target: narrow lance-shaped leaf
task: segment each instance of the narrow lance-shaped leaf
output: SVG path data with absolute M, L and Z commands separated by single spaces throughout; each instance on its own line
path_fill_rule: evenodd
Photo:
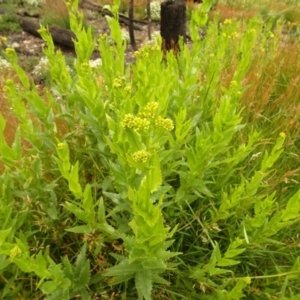
M 152 300 L 151 294 L 152 286 L 152 280 L 151 271 L 149 270 L 144 270 L 136 273 L 135 280 L 136 287 L 138 292 L 139 299 L 141 300 L 145 299 L 146 300 Z
M 69 179 L 68 180 L 69 184 L 69 188 L 70 190 L 76 198 L 81 198 L 82 196 L 82 190 L 81 186 L 79 182 L 78 171 L 78 160 L 74 165 L 71 170 Z
M 151 160 L 151 168 L 148 173 L 146 177 L 147 177 L 147 182 L 150 193 L 152 193 L 158 189 L 162 183 L 162 177 L 161 173 L 160 162 L 159 157 L 157 153 L 156 153 L 152 155 Z
M 4 243 L 11 230 L 11 228 L 8 229 L 4 230 L 1 230 L 0 233 L 0 246 Z
M 91 188 L 92 187 L 88 184 L 87 184 L 84 191 L 83 203 L 83 207 L 87 215 L 89 222 L 92 226 L 95 225 L 95 215 L 93 199 Z
M 282 221 L 288 221 L 295 218 L 299 217 L 300 213 L 300 189 L 289 199 L 285 209 L 282 214 L 282 218 L 281 216 Z

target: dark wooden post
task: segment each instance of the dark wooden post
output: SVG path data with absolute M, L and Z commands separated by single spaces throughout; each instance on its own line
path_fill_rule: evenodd
M 134 17 L 134 0 L 129 0 L 129 30 L 130 42 L 133 49 L 135 51 L 137 50 L 137 46 L 135 41 L 133 21 Z
M 148 29 L 147 27 L 148 31 L 148 39 L 151 40 L 151 9 L 150 4 L 151 0 L 147 0 L 147 15 Z
M 180 51 L 179 46 L 179 37 L 182 36 L 185 42 L 186 36 L 186 5 L 185 0 L 167 0 L 161 4 L 161 29 L 160 29 L 162 40 L 162 50 L 166 55 L 166 52 L 172 50 L 175 55 Z

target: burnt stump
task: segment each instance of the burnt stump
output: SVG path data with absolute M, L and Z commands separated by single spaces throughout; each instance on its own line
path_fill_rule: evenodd
M 180 36 L 184 37 L 183 38 L 185 42 L 186 38 L 186 5 L 185 0 L 168 0 L 161 3 L 161 26 L 160 31 L 162 39 L 162 50 L 166 55 L 166 52 L 172 50 L 175 55 L 180 51 L 179 40 Z

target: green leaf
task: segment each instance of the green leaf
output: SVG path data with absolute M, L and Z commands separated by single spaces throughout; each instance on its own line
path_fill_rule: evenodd
M 4 243 L 11 230 L 11 228 L 3 230 L 0 231 L 0 246 Z
M 73 213 L 77 218 L 88 223 L 88 220 L 85 211 L 80 208 L 79 207 L 78 205 L 70 202 L 65 202 L 63 205 L 66 209 Z
M 136 288 L 138 292 L 139 299 L 141 300 L 145 299 L 146 300 L 152 300 L 151 294 L 152 288 L 152 279 L 151 272 L 148 270 L 144 270 L 137 272 L 135 276 L 135 282 Z
M 73 268 L 67 256 L 66 256 L 62 259 L 63 263 L 63 264 L 65 268 L 64 267 L 64 272 L 67 278 L 68 277 L 71 281 L 72 283 L 74 279 L 74 277 Z
M 64 162 L 69 162 L 69 151 L 68 144 L 65 142 L 62 143 L 57 140 L 58 142 L 58 144 L 56 148 L 57 153 L 60 160 Z
M 227 250 L 227 251 L 224 256 L 226 258 L 232 258 L 239 255 L 239 254 L 243 253 L 246 249 L 247 248 L 243 248 L 239 249 L 231 249 Z
M 97 229 L 105 233 L 110 237 L 119 238 L 119 236 L 116 230 L 115 229 L 115 228 L 108 224 L 98 224 L 97 227 Z
M 29 273 L 33 271 L 32 262 L 33 261 L 22 258 L 13 258 L 13 262 L 24 272 Z
M 15 138 L 11 148 L 14 150 L 16 157 L 16 159 L 21 160 L 22 156 L 22 149 L 21 140 L 20 127 L 18 127 L 15 134 Z
M 141 141 L 140 134 L 130 129 L 129 129 L 127 130 L 126 131 L 126 136 L 128 140 L 128 142 L 132 150 L 132 152 L 135 152 L 140 150 L 143 149 L 143 145 Z
M 155 274 L 152 274 L 152 278 L 153 282 L 165 285 L 170 285 L 170 282 L 166 280 L 157 274 L 153 273 Z
M 161 172 L 160 163 L 159 157 L 157 153 L 156 153 L 152 155 L 150 165 L 151 165 L 151 169 L 148 172 L 146 176 L 149 189 L 151 193 L 155 192 L 161 186 L 162 182 L 162 176 Z
M 4 140 L 3 139 L 3 133 L 6 125 L 6 121 L 0 112 L 0 141 Z
M 222 267 L 231 266 L 235 265 L 240 263 L 240 261 L 238 261 L 226 258 L 222 258 L 218 260 L 217 265 L 218 266 Z
M 79 254 L 78 255 L 76 259 L 75 265 L 74 274 L 75 277 L 79 276 L 79 275 L 81 271 L 84 267 L 86 263 L 86 244 L 85 242 L 81 249 Z
M 68 161 L 64 161 L 64 162 L 59 159 L 60 158 L 54 157 L 53 157 L 57 164 L 61 173 L 61 174 L 64 178 L 68 180 L 69 179 L 69 175 L 70 163 Z
M 51 219 L 56 220 L 58 215 L 58 211 L 56 206 L 53 206 L 55 205 L 51 203 L 49 207 L 45 208 L 47 209 L 45 210 L 47 214 Z
M 245 297 L 244 293 L 242 292 L 244 288 L 248 285 L 244 279 L 240 279 L 235 286 L 229 293 L 226 299 L 238 300 L 244 297 Z
M 106 224 L 107 222 L 106 223 L 105 207 L 103 202 L 103 198 L 102 196 L 99 200 L 98 205 L 98 222 L 102 224 Z
M 113 132 L 114 134 L 117 130 L 116 122 L 107 114 L 106 113 L 106 118 L 109 130 Z
M 210 268 L 209 271 L 210 276 L 219 275 L 227 273 L 232 273 L 232 271 L 227 269 L 224 269 L 213 267 L 214 268 Z
M 281 216 L 282 221 L 288 221 L 295 218 L 299 217 L 300 207 L 300 189 L 289 199 L 285 209 L 282 214 L 282 218 Z
M 76 233 L 80 233 L 89 234 L 91 233 L 93 229 L 92 228 L 90 225 L 79 225 L 81 226 L 77 226 L 70 228 L 65 229 L 65 231 Z
M 80 270 L 79 274 L 75 275 L 77 278 L 78 285 L 78 289 L 86 288 L 90 280 L 91 275 L 90 268 L 90 264 L 88 260 L 86 260 L 83 266 Z
M 1 270 L 4 270 L 10 263 L 11 265 L 11 261 L 7 258 L 8 257 L 4 255 L 0 255 L 0 268 L 0 272 L 2 272 Z
M 141 270 L 142 266 L 142 264 L 140 263 L 135 263 L 129 264 L 128 260 L 125 260 L 119 263 L 119 264 L 108 269 L 107 270 L 103 275 L 104 276 L 110 276 L 129 275 L 129 274 L 133 275 L 137 272 Z
M 286 277 L 289 279 L 297 279 L 299 277 L 300 269 L 300 257 L 297 257 L 297 258 L 294 263 L 290 271 L 292 273 Z
M 118 275 L 118 276 L 112 278 L 111 284 L 116 285 L 122 283 L 127 282 L 131 279 L 134 278 L 134 274 L 130 273 L 122 275 Z
M 87 215 L 88 221 L 89 219 L 89 224 L 91 224 L 91 225 L 95 223 L 95 216 L 93 198 L 91 188 L 92 187 L 88 184 L 87 184 L 84 191 L 83 203 L 83 207 Z
M 79 183 L 78 172 L 79 164 L 78 160 L 73 167 L 71 169 L 70 175 L 68 180 L 69 184 L 69 188 L 70 190 L 77 199 L 78 197 L 78 199 L 82 197 L 82 189 Z
M 0 152 L 2 157 L 8 160 L 13 162 L 13 161 L 18 159 L 18 156 L 15 150 L 9 147 L 5 141 L 4 140 L 1 144 L 0 142 Z
M 44 282 L 41 286 L 40 288 L 44 294 L 50 294 L 57 289 L 57 284 L 56 282 L 51 280 L 51 281 Z
M 32 162 L 31 166 L 32 170 L 37 176 L 42 177 L 43 175 L 43 169 L 41 160 L 39 156 L 40 155 L 37 155 Z
M 47 269 L 47 263 L 40 250 L 40 252 L 37 254 L 35 262 L 33 266 L 33 270 L 37 276 L 38 275 L 41 278 L 49 278 L 51 274 L 49 272 Z

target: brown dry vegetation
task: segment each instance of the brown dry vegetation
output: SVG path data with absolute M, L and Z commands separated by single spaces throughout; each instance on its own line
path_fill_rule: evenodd
M 218 4 L 215 10 L 210 13 L 211 19 L 217 12 L 220 16 L 220 21 L 224 21 L 226 19 L 231 19 L 233 18 L 238 20 L 251 18 L 261 13 L 269 13 L 273 16 L 283 16 L 288 21 L 292 22 L 300 20 L 300 12 L 299 8 L 291 7 L 286 3 L 282 3 L 279 1 L 273 1 L 266 5 L 262 5 L 258 3 L 256 5 L 252 5 L 246 8 L 241 7 L 241 3 L 237 3 L 230 5 Z
M 249 129 L 255 129 L 261 133 L 262 144 L 276 139 L 281 132 L 286 133 L 286 149 L 291 161 L 295 161 L 295 165 L 291 165 L 291 170 L 281 173 L 277 171 L 277 177 L 270 178 L 270 185 L 276 187 L 279 183 L 298 182 L 294 180 L 299 177 L 300 170 L 297 163 L 300 157 L 298 149 L 299 149 L 300 123 L 300 51 L 298 42 L 286 41 L 280 44 L 268 61 L 263 57 L 265 53 L 258 53 L 257 56 L 253 56 L 252 66 L 245 77 L 243 84 L 248 87 L 241 98 L 240 105 L 243 109 L 243 123 L 248 124 Z M 221 85 L 225 86 L 229 86 L 230 79 L 233 76 L 236 62 L 232 61 L 232 68 L 225 73 Z M 281 168 L 285 169 L 287 167 L 278 165 L 277 168 Z M 285 193 L 283 188 L 282 193 Z
M 222 22 L 226 19 L 233 19 L 233 18 L 238 20 L 250 18 L 254 17 L 258 12 L 256 9 L 250 9 L 244 10 L 237 6 L 229 6 L 221 4 L 218 4 L 215 10 L 210 13 L 210 18 L 214 18 L 215 14 L 219 14 L 220 18 L 221 23 Z
M 7 79 L 11 79 L 17 81 L 17 77 L 15 73 L 12 71 L 7 71 L 3 70 L 1 75 L 0 78 L 0 111 L 2 116 L 6 121 L 6 125 L 4 131 L 4 136 L 7 144 L 10 145 L 13 143 L 17 126 L 18 126 L 18 122 L 16 117 L 14 116 L 13 115 L 10 108 L 11 106 L 4 93 L 3 88 Z M 0 160 L 0 174 L 3 170 L 3 164 Z
M 245 106 L 245 116 L 252 122 L 259 122 L 266 118 L 270 118 L 278 116 L 278 127 L 273 129 L 280 133 L 282 131 L 290 133 L 291 136 L 298 136 L 300 132 L 299 115 L 300 117 L 300 106 L 299 102 L 300 96 L 300 74 L 299 47 L 296 43 L 288 42 L 284 46 L 279 47 L 267 65 L 262 66 L 260 58 L 258 56 L 245 80 L 245 85 L 250 84 L 251 86 L 245 93 L 241 103 Z
M 68 9 L 64 1 L 58 0 L 47 0 L 42 3 L 42 11 L 43 19 L 44 19 L 46 23 L 51 23 L 58 20 L 59 22 L 58 26 L 59 25 L 63 27 L 69 27 L 69 18 Z

